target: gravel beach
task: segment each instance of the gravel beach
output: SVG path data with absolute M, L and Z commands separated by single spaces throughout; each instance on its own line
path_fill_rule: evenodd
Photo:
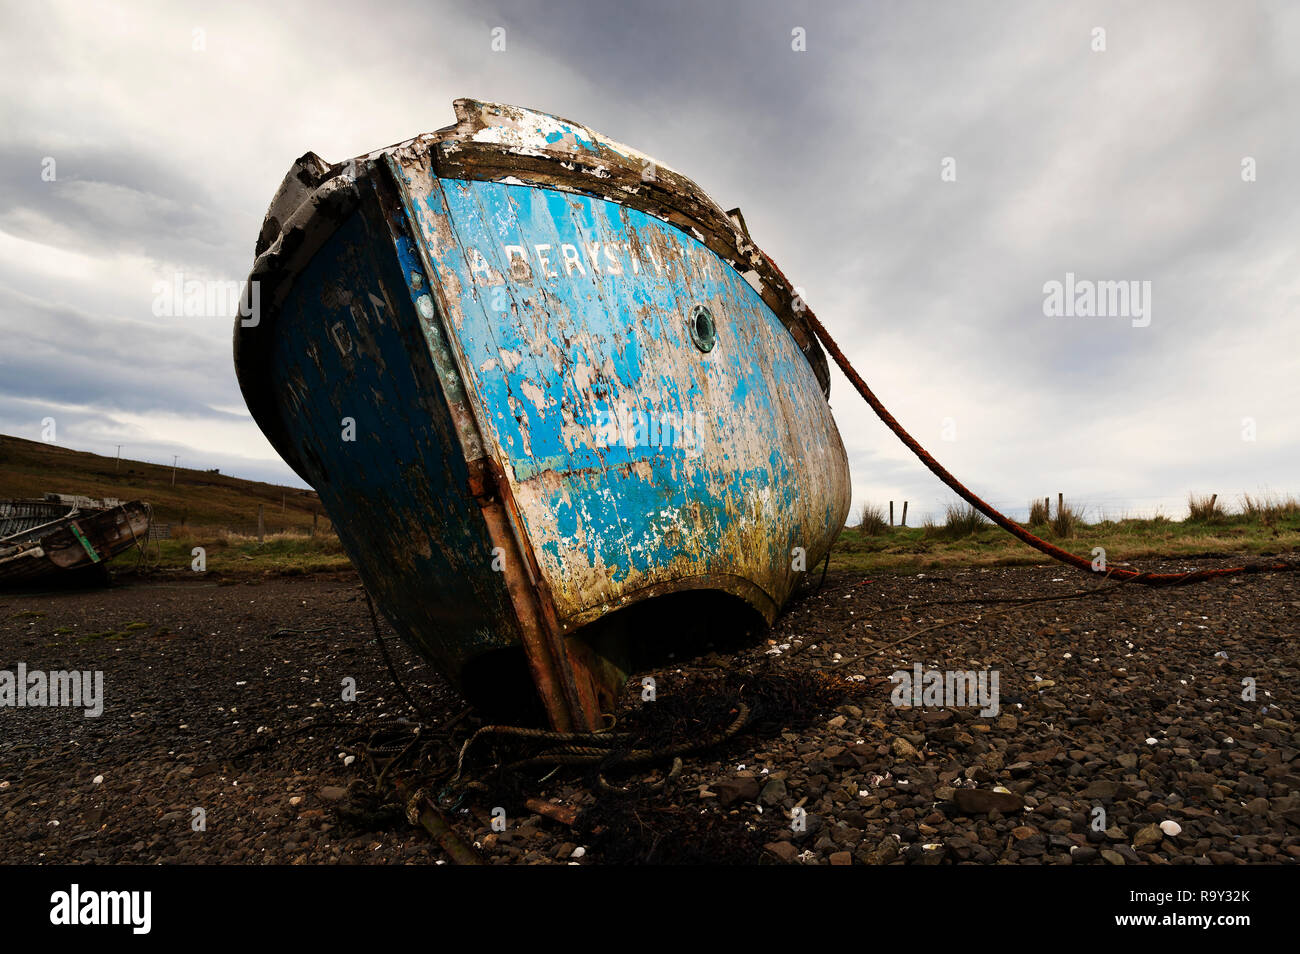
M 1037 864 L 1290 864 L 1300 858 L 1300 735 L 1295 726 L 1300 576 L 1273 572 L 1167 590 L 1125 585 L 1098 595 L 1033 603 L 1009 601 L 1074 595 L 1094 582 L 1051 566 L 958 570 L 939 575 L 860 577 L 840 573 L 794 603 L 769 634 L 731 653 L 716 652 L 653 671 L 657 700 L 641 702 L 641 675 L 628 684 L 627 706 L 694 713 L 718 730 L 741 701 L 754 713 L 744 730 L 719 746 L 685 755 L 678 775 L 664 779 L 671 760 L 609 774 L 610 792 L 585 769 L 535 770 L 512 779 L 513 791 L 471 790 L 443 809 L 453 830 L 488 863 Z M 0 708 L 0 859 L 7 863 L 440 863 L 448 857 L 433 839 L 407 822 L 397 801 L 379 798 L 356 740 L 413 713 L 394 686 L 376 644 L 359 581 L 350 574 L 230 583 L 213 579 L 124 583 L 105 590 L 0 595 L 0 669 L 103 671 L 105 708 L 97 719 L 70 708 Z M 997 714 L 975 705 L 899 705 L 892 674 L 934 671 L 997 674 Z M 455 693 L 393 638 L 396 666 L 433 727 L 450 726 L 448 758 L 476 724 Z M 581 811 L 573 826 L 539 816 L 521 805 L 528 796 Z M 1222 559 L 1149 565 L 1166 571 L 1225 564 Z M 486 772 L 495 749 L 477 746 L 470 769 Z M 505 831 L 494 830 L 493 808 L 504 807 Z

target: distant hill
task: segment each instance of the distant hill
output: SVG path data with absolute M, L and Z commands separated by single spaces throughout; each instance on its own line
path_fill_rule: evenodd
M 319 514 L 320 529 L 330 527 L 315 491 L 248 480 L 208 471 L 177 468 L 173 485 L 172 467 L 72 450 L 47 443 L 0 435 L 0 498 L 41 498 L 46 492 L 147 501 L 153 507 L 155 522 L 179 526 L 221 528 L 248 534 L 256 531 L 258 504 L 263 504 L 266 533 L 313 527 L 313 514 Z

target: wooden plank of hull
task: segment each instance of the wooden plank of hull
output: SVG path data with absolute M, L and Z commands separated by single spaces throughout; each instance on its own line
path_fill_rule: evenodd
M 20 535 L 56 520 L 69 514 L 73 508 L 64 504 L 42 500 L 9 500 L 0 502 L 0 546 L 4 545 L 10 537 Z

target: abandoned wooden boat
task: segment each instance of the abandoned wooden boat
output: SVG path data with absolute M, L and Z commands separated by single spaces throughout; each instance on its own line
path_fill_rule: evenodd
M 696 651 L 726 628 L 772 622 L 802 576 L 825 556 L 843 525 L 851 499 L 846 455 L 828 405 L 828 369 L 795 290 L 749 236 L 740 211 L 724 212 L 688 178 L 577 123 L 526 109 L 458 99 L 456 125 L 332 166 L 309 152 L 288 173 L 267 214 L 235 330 L 235 363 L 244 397 L 257 423 L 286 461 L 316 489 L 363 581 L 401 636 L 480 705 L 520 695 L 539 699 L 554 728 L 597 727 L 630 669 L 667 647 Z
M 118 554 L 147 539 L 151 516 L 149 504 L 140 501 L 124 502 L 113 499 L 98 500 L 81 496 L 46 494 L 42 500 L 0 500 L 0 587 L 59 581 L 80 581 L 103 575 L 108 561 Z

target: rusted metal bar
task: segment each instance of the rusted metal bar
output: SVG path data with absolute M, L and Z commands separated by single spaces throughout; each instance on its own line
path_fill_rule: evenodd
M 575 826 L 580 811 L 569 806 L 565 806 L 535 798 L 530 798 L 525 801 L 526 807 L 532 812 L 570 827 Z
M 481 857 L 453 831 L 440 811 L 435 807 L 422 790 L 418 790 L 412 795 L 408 795 L 409 787 L 399 783 L 397 789 L 400 795 L 407 800 L 407 819 L 413 824 L 418 824 L 429 833 L 456 865 L 480 865 L 484 863 Z
M 471 464 L 471 492 L 480 504 L 492 542 L 504 552 L 502 574 L 518 619 L 524 651 L 534 683 L 553 729 L 562 732 L 593 730 L 599 725 L 600 714 L 592 692 L 580 695 L 568 654 L 555 627 L 545 614 L 547 604 L 538 587 L 539 578 L 530 562 L 531 550 L 522 544 L 517 525 L 518 517 L 509 494 L 508 483 L 490 458 L 484 458 Z

